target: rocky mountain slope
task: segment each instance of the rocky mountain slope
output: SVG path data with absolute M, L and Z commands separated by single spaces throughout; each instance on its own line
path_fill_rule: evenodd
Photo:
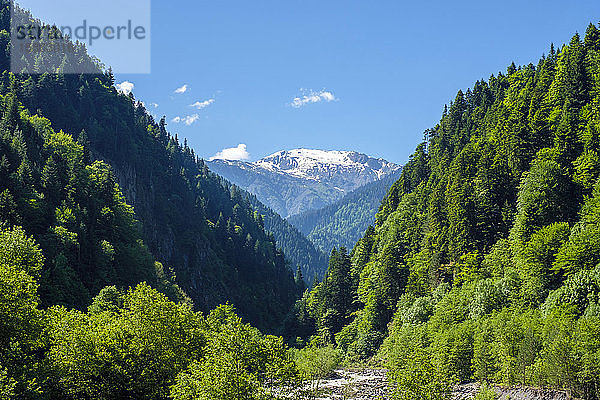
M 256 195 L 259 200 L 284 217 L 322 208 L 342 198 L 348 193 L 366 184 L 376 181 L 397 170 L 401 167 L 382 159 L 376 159 L 360 153 L 348 151 L 332 151 L 300 149 L 280 151 L 255 162 L 220 160 L 213 160 L 207 163 L 210 169 L 240 187 Z

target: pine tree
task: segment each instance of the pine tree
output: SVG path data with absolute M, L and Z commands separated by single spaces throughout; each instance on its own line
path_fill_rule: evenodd
M 586 31 L 584 42 L 585 48 L 586 46 L 587 51 L 600 51 L 600 30 L 594 24 L 590 23 Z
M 84 155 L 84 162 L 87 164 L 91 163 L 90 144 L 90 143 L 86 132 L 84 128 L 80 133 L 77 138 L 77 143 L 83 147 Z

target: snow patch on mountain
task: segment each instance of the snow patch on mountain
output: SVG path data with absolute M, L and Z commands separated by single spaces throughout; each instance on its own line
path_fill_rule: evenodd
M 288 175 L 302 179 L 321 181 L 330 179 L 336 175 L 358 175 L 367 175 L 372 176 L 372 181 L 377 180 L 394 171 L 398 170 L 400 166 L 381 159 L 372 158 L 364 154 L 351 151 L 331 151 L 307 149 L 296 149 L 277 152 L 251 164 L 269 171 Z
M 259 200 L 284 217 L 315 209 L 319 209 L 340 199 L 346 194 L 362 186 L 379 180 L 401 169 L 401 166 L 379 158 L 374 158 L 354 151 L 331 151 L 307 149 L 296 149 L 277 152 L 254 162 L 216 159 L 208 162 L 209 168 L 231 182 L 257 196 Z

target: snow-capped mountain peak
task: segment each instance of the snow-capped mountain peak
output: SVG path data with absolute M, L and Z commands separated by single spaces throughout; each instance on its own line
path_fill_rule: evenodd
M 366 180 L 371 181 L 380 179 L 387 174 L 400 168 L 399 166 L 382 159 L 375 159 L 363 154 L 351 151 L 331 151 L 308 149 L 294 149 L 277 152 L 251 164 L 270 171 L 282 173 L 299 178 L 315 180 L 330 179 L 335 175 L 369 175 L 371 179 Z
M 308 210 L 321 208 L 340 199 L 346 194 L 362 186 L 398 172 L 402 167 L 387 161 L 351 151 L 331 151 L 307 149 L 294 149 L 276 152 L 255 162 L 219 160 L 211 160 L 208 164 L 211 169 L 231 182 L 256 195 L 264 203 L 285 217 Z

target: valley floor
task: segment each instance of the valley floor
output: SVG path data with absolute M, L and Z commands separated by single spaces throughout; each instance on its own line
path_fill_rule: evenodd
M 379 369 L 341 369 L 335 371 L 331 377 L 321 382 L 320 386 L 323 390 L 323 394 L 319 398 L 319 400 L 349 399 L 364 400 L 378 399 L 387 400 L 390 398 L 387 393 L 388 391 L 388 385 L 386 375 L 387 370 Z
M 563 391 L 545 389 L 541 389 L 523 386 L 504 387 L 498 386 L 494 386 L 494 391 L 499 395 L 498 400 L 567 400 L 572 398 L 567 392 Z M 453 398 L 456 400 L 463 400 L 474 399 L 480 387 L 480 385 L 476 383 L 471 383 L 469 384 L 463 384 L 458 386 L 453 393 Z
M 320 387 L 323 391 L 318 400 L 333 400 L 344 399 L 367 400 L 387 400 L 391 398 L 388 393 L 388 384 L 386 376 L 386 370 L 382 369 L 338 369 L 331 377 L 321 382 Z M 549 390 L 518 386 L 510 387 L 495 386 L 494 389 L 498 395 L 498 400 L 567 400 L 571 398 L 565 391 Z M 455 400 L 465 400 L 474 399 L 481 386 L 476 383 L 457 385 L 451 397 Z

